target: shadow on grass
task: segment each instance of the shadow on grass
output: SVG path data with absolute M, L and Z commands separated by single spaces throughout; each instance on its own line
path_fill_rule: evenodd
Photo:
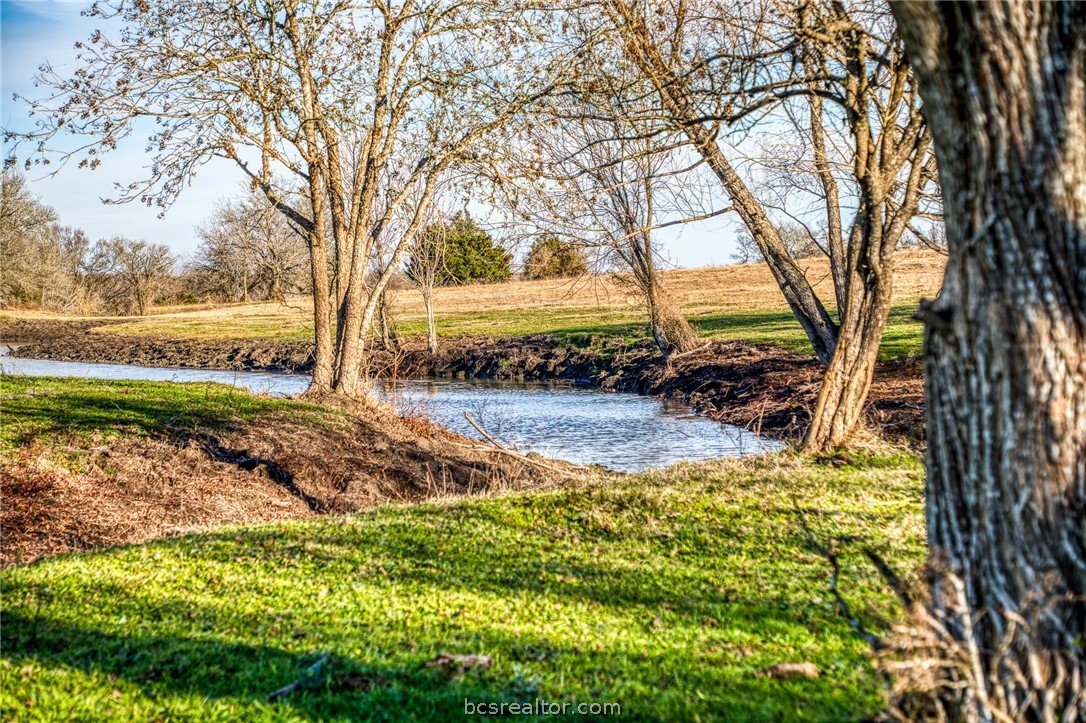
M 286 407 L 283 401 L 256 397 L 232 387 L 212 383 L 186 384 L 39 377 L 3 376 L 0 380 L 4 411 L 4 437 L 28 443 L 36 435 L 80 435 L 121 430 L 144 433 L 163 433 L 169 430 L 200 429 L 223 430 L 239 419 L 251 419 L 265 412 Z
M 494 669 L 457 670 L 426 665 L 444 646 L 415 651 L 413 637 L 426 635 L 426 629 L 406 630 L 402 652 L 366 649 L 366 662 L 321 651 L 292 652 L 273 645 L 230 642 L 219 631 L 183 636 L 109 632 L 91 627 L 5 611 L 2 615 L 4 659 L 27 670 L 28 665 L 61 672 L 68 690 L 79 697 L 81 681 L 71 678 L 72 669 L 86 675 L 86 684 L 108 699 L 110 689 L 116 705 L 128 704 L 170 718 L 201 719 L 212 714 L 234 720 L 260 720 L 287 715 L 292 719 L 325 720 L 457 720 L 464 716 L 464 704 L 587 701 L 617 703 L 635 720 L 674 720 L 675 706 L 706 715 L 726 715 L 728 720 L 785 720 L 782 710 L 791 707 L 831 712 L 840 705 L 837 691 L 816 681 L 772 681 L 750 675 L 729 680 L 727 690 L 696 702 L 689 694 L 716 684 L 715 676 L 697 675 L 690 659 L 706 656 L 706 651 L 690 649 L 684 657 L 670 651 L 653 655 L 636 649 L 586 649 L 526 633 L 512 637 L 490 629 L 474 636 L 473 650 L 483 651 L 498 661 Z M 594 696 L 577 696 L 544 684 L 531 668 L 562 663 L 575 657 L 588 658 L 601 687 Z M 656 691 L 653 696 L 674 698 L 668 707 L 653 708 L 651 700 L 631 705 L 618 691 L 632 685 L 643 697 L 645 685 Z M 52 709 L 56 701 L 31 699 L 36 717 L 81 719 L 88 711 Z M 295 682 L 297 687 L 271 701 L 269 695 Z M 606 720 L 607 716 L 584 713 L 574 716 L 580 720 Z M 20 709 L 8 707 L 4 718 L 17 721 Z M 89 695 L 80 702 L 97 706 Z M 464 648 L 463 643 L 452 643 L 447 649 Z M 638 681 L 626 672 L 636 667 Z M 365 629 L 355 632 L 364 641 Z
M 146 586 L 112 587 L 79 580 L 63 594 L 79 599 L 93 594 L 109 611 L 92 623 L 64 618 L 63 600 L 52 599 L 35 613 L 33 583 L 19 579 L 7 588 L 23 602 L 4 611 L 2 625 L 4 657 L 21 665 L 36 663 L 50 670 L 72 669 L 129 683 L 165 711 L 193 699 L 243 720 L 272 717 L 267 694 L 299 678 L 323 652 L 332 657 L 321 673 L 277 704 L 280 713 L 313 720 L 460 720 L 465 698 L 475 702 L 589 699 L 622 703 L 626 715 L 638 720 L 713 718 L 732 720 L 842 720 L 869 714 L 877 693 L 855 679 L 863 659 L 848 660 L 844 672 L 813 680 L 775 681 L 755 676 L 756 670 L 779 661 L 790 641 L 816 635 L 833 641 L 803 655 L 828 671 L 840 664 L 841 646 L 852 640 L 844 623 L 818 605 L 715 589 L 714 571 L 682 558 L 666 566 L 671 542 L 635 528 L 628 537 L 652 539 L 637 566 L 576 555 L 580 544 L 470 510 L 415 509 L 395 521 L 379 515 L 358 523 L 272 527 L 208 533 L 158 541 L 141 548 L 154 557 L 200 560 L 195 584 L 205 586 L 202 576 L 244 575 L 243 591 L 263 578 L 296 591 L 323 585 L 349 590 L 358 584 L 392 605 L 386 617 L 381 603 L 351 619 L 325 614 L 343 608 L 343 601 L 306 606 L 306 592 L 288 601 L 271 589 L 256 598 L 231 601 L 228 586 L 215 606 L 200 606 L 189 600 L 183 584 L 163 593 Z M 440 610 L 466 597 L 495 605 L 530 605 L 557 612 L 548 626 L 512 634 L 513 623 L 489 616 L 474 624 L 430 611 L 404 619 L 401 606 L 420 599 Z M 424 666 L 441 651 L 492 655 L 495 668 L 455 675 Z M 494 536 L 451 546 L 439 544 L 468 530 Z M 616 629 L 606 637 L 575 633 L 602 626 Z M 121 550 L 118 569 L 142 564 Z M 789 534 L 781 543 L 791 548 L 796 541 Z M 194 574 L 183 564 L 174 574 Z

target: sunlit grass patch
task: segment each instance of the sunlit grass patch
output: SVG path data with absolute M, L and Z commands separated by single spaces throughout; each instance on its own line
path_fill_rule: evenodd
M 279 398 L 253 395 L 242 389 L 218 383 L 184 383 L 2 375 L 0 379 L 0 404 L 2 419 L 0 426 L 0 453 L 31 440 L 49 442 L 59 439 L 78 441 L 89 437 L 106 438 L 121 435 L 137 435 L 184 429 L 221 430 L 235 422 L 251 420 L 270 412 L 286 412 L 299 415 L 326 415 L 335 413 L 312 406 Z
M 645 314 L 630 285 L 611 274 L 573 279 L 511 282 L 438 288 L 435 292 L 438 334 L 445 337 L 466 336 L 513 337 L 534 334 L 553 334 L 563 341 L 581 335 L 598 334 L 636 340 L 650 337 Z M 764 263 L 714 268 L 669 271 L 663 274 L 664 283 L 680 308 L 705 338 L 771 344 L 809 355 L 811 347 Z M 170 307 L 167 313 L 127 320 L 111 318 L 97 329 L 114 333 L 189 338 L 292 342 L 312 339 L 312 301 L 307 297 L 293 297 L 284 302 L 237 303 L 213 307 Z M 935 253 L 903 252 L 896 261 L 895 298 L 879 358 L 886 360 L 917 356 L 921 347 L 922 325 L 913 318 L 920 298 L 933 296 L 937 292 L 945 259 Z M 419 337 L 425 335 L 425 316 L 418 290 L 406 288 L 394 292 L 394 317 L 403 336 Z M 825 260 L 804 259 L 802 265 L 822 299 L 834 298 Z M 7 312 L 0 322 L 42 316 L 33 312 Z
M 785 457 L 680 467 L 596 486 L 429 505 L 388 507 L 356 518 L 219 530 L 92 554 L 70 555 L 3 572 L 2 712 L 4 719 L 447 720 L 460 718 L 465 701 L 618 701 L 626 718 L 648 720 L 863 720 L 882 707 L 881 682 L 866 663 L 865 646 L 834 609 L 827 588 L 827 566 L 807 545 L 796 511 L 802 509 L 819 537 L 864 540 L 900 568 L 909 570 L 922 559 L 921 465 L 914 456 L 870 458 L 839 469 Z M 897 610 L 876 572 L 845 549 L 842 589 L 871 625 L 882 630 Z M 494 667 L 457 673 L 424 665 L 439 652 L 488 655 Z M 817 679 L 770 680 L 757 672 L 783 661 L 816 663 L 822 673 Z M 266 695 L 295 680 L 326 654 L 329 660 L 277 703 Z

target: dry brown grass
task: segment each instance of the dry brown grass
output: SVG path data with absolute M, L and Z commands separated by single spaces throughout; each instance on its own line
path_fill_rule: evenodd
M 444 313 L 488 311 L 499 309 L 580 308 L 621 309 L 641 304 L 630 284 L 613 275 L 600 275 L 562 280 L 518 280 L 500 284 L 478 284 L 437 289 L 434 304 Z M 683 269 L 664 272 L 665 286 L 688 315 L 726 310 L 787 311 L 787 306 L 771 273 L 764 263 L 693 269 Z M 914 302 L 924 297 L 934 295 L 941 283 L 945 258 L 935 253 L 921 251 L 898 254 L 895 298 L 898 303 Z M 809 259 L 801 262 L 801 266 L 823 299 L 833 299 L 833 293 L 828 264 L 824 259 Z M 407 317 L 422 316 L 423 308 L 418 294 L 404 293 L 397 298 L 397 309 Z

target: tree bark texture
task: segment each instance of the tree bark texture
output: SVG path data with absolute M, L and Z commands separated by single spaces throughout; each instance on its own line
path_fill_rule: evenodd
M 1086 207 L 1086 2 L 932 2 L 895 2 L 893 9 L 915 70 L 938 157 L 944 200 L 949 256 L 943 289 L 925 312 L 928 447 L 927 516 L 933 580 L 931 611 L 969 656 L 970 673 L 965 690 L 943 689 L 944 709 L 961 720 L 1082 721 L 1086 715 L 1082 689 L 1086 678 Z

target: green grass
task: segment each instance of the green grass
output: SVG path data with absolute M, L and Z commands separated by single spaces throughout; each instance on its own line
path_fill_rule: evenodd
M 534 307 L 530 308 L 484 308 L 472 311 L 436 312 L 437 333 L 443 337 L 476 336 L 515 337 L 537 334 L 550 334 L 565 342 L 587 335 L 622 337 L 632 341 L 650 338 L 650 331 L 642 310 L 632 306 L 628 308 L 577 307 L 573 308 Z M 292 342 L 311 340 L 312 324 L 304 314 L 287 315 L 275 310 L 266 316 L 256 315 L 233 317 L 195 315 L 191 317 L 154 316 L 102 327 L 112 333 L 150 334 L 180 337 Z M 790 311 L 781 309 L 719 311 L 707 312 L 691 309 L 689 319 L 703 338 L 773 345 L 805 354 L 813 354 L 813 350 L 802 328 Z M 922 346 L 922 323 L 915 319 L 917 303 L 909 302 L 895 305 L 890 313 L 879 357 L 883 361 L 919 356 Z M 405 314 L 396 321 L 402 336 L 420 338 L 426 335 L 425 317 Z
M 841 588 L 868 625 L 881 632 L 900 612 L 881 579 L 855 547 L 869 543 L 902 572 L 914 571 L 924 556 L 922 464 L 916 455 L 856 456 L 856 463 L 840 468 L 785 455 L 680 467 L 576 488 L 409 506 L 389 506 L 355 517 L 215 530 L 97 552 L 65 555 L 0 572 L 0 718 L 7 720 L 390 720 L 459 720 L 465 702 L 619 703 L 627 720 L 840 721 L 868 719 L 884 705 L 883 683 L 867 662 L 867 648 L 832 605 L 827 563 L 810 549 L 796 510 L 803 510 L 817 537 L 843 553 Z M 254 422 L 270 411 L 325 419 L 336 413 L 291 401 L 257 397 L 218 385 L 1 377 L 2 435 L 7 446 L 42 440 L 64 442 L 41 452 L 59 457 L 90 439 L 196 426 L 203 429 Z M 488 655 L 494 667 L 459 674 L 425 666 L 439 652 Z M 811 660 L 823 672 L 818 679 L 772 680 L 758 674 L 770 665 Z M 301 677 L 305 684 L 273 704 L 267 694 Z M 326 655 L 329 660 L 314 673 L 306 670 Z
M 866 662 L 865 647 L 831 605 L 824 562 L 808 548 L 794 509 L 805 508 L 819 537 L 856 536 L 906 570 L 922 559 L 920 463 L 906 458 L 871 459 L 840 470 L 782 458 L 681 468 L 590 488 L 384 509 L 357 518 L 227 529 L 97 553 L 64 556 L 4 572 L 0 706 L 5 720 L 459 720 L 465 698 L 475 702 L 617 702 L 630 720 L 838 721 L 867 719 L 884 705 L 880 680 Z M 846 555 L 841 586 L 869 624 L 883 630 L 896 611 L 889 595 L 858 553 Z M 494 668 L 459 675 L 424 667 L 439 652 L 490 655 Z M 813 661 L 823 672 L 818 679 L 777 681 L 758 676 L 758 670 L 783 661 Z M 267 694 L 303 676 L 307 684 L 276 703 L 265 702 Z M 317 673 L 304 677 L 306 668 L 326 654 L 331 658 Z
M 514 337 L 535 334 L 550 334 L 566 342 L 588 335 L 623 337 L 633 341 L 650 338 L 650 330 L 645 320 L 635 311 L 595 309 L 532 309 L 483 310 L 475 313 L 436 314 L 438 334 L 445 337 L 470 336 Z M 701 336 L 710 339 L 772 345 L 805 354 L 813 354 L 813 348 L 793 314 L 787 311 L 744 311 L 693 315 L 690 320 Z M 903 304 L 893 308 L 889 317 L 879 356 L 882 361 L 919 356 L 922 346 L 922 323 L 915 319 L 916 304 Z M 398 324 L 403 336 L 420 337 L 426 334 L 425 319 L 405 319 Z
M 121 435 L 138 435 L 198 427 L 204 430 L 217 430 L 276 411 L 313 417 L 334 414 L 313 406 L 278 398 L 255 396 L 234 387 L 215 383 L 188 383 L 98 380 L 91 379 L 2 375 L 0 379 L 0 409 L 3 417 L 0 426 L 0 454 L 31 441 L 49 442 L 60 439 L 66 442 L 111 438 Z

